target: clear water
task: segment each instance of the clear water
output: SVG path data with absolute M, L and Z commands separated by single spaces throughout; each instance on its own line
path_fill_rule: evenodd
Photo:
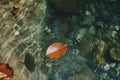
M 13 5 L 11 5 L 14 0 L 6 1 L 8 0 L 1 0 L 0 7 L 0 63 L 8 63 L 14 70 L 15 75 L 11 80 L 81 80 L 79 79 L 86 80 L 120 80 L 120 65 L 119 61 L 114 60 L 109 57 L 110 49 L 113 48 L 120 48 L 120 34 L 119 36 L 120 30 L 120 19 L 119 0 L 111 0 L 103 1 L 105 0 L 97 1 L 89 1 L 91 0 L 81 1 L 75 0 L 73 3 L 67 4 L 67 0 L 62 2 L 59 0 L 54 1 L 48 0 L 48 2 L 45 0 L 34 0 L 36 1 L 31 0 L 27 1 L 28 0 L 22 0 L 26 2 L 22 8 L 21 8 L 16 16 L 12 15 L 11 12 Z M 54 43 L 59 42 L 67 44 L 67 50 L 66 54 L 62 57 L 58 59 L 51 59 L 46 56 L 46 50 L 50 44 Z M 103 68 L 107 64 L 111 67 L 107 71 Z M 110 65 L 115 64 L 114 68 Z M 60 4 L 66 4 L 61 7 Z M 72 8 L 71 5 L 75 5 Z M 98 55 L 98 57 L 95 56 Z

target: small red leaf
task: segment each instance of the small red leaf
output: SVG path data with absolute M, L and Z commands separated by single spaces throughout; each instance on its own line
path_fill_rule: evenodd
M 8 77 L 13 77 L 14 73 L 13 67 L 12 69 L 8 64 L 0 63 L 0 72 L 2 72 L 6 74 L 7 74 Z
M 16 15 L 18 13 L 19 9 L 20 8 L 17 8 L 13 7 L 13 10 L 10 12 L 14 15 Z

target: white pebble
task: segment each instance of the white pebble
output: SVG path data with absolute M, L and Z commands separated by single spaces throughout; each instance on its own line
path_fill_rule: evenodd
M 15 35 L 19 35 L 20 32 L 19 31 L 15 31 Z
M 111 63 L 110 65 L 111 67 L 115 67 L 116 65 L 116 63 Z
M 51 32 L 51 30 L 47 27 L 45 27 L 45 29 L 47 32 Z
M 115 38 L 117 34 L 117 31 L 113 31 L 112 33 L 112 37 Z
M 105 71 L 108 71 L 110 68 L 110 66 L 111 65 L 107 64 L 103 67 Z
M 86 11 L 85 15 L 90 15 L 92 14 L 88 11 Z
M 49 63 L 44 64 L 48 67 L 52 67 L 53 66 Z
M 117 24 L 115 27 L 117 31 L 119 30 L 119 26 Z

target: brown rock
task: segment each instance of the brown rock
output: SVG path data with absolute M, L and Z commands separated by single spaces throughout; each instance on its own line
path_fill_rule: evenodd
M 96 61 L 96 63 L 100 64 L 104 64 L 106 62 L 104 56 L 104 54 L 108 48 L 108 45 L 104 42 L 106 41 L 100 40 L 98 40 L 97 43 L 97 48 L 98 50 L 95 61 Z
M 24 4 L 22 2 L 18 1 L 17 1 L 13 3 L 13 6 L 16 8 L 22 8 Z
M 120 62 L 120 49 L 118 48 L 111 48 L 110 51 L 110 56 L 113 60 L 118 61 Z

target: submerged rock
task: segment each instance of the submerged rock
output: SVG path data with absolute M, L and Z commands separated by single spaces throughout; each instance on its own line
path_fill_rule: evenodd
M 120 62 L 120 49 L 118 48 L 111 48 L 110 51 L 110 56 L 113 60 L 118 61 Z
M 96 60 L 95 60 L 97 64 L 105 64 L 106 63 L 105 58 L 104 56 L 106 51 L 108 47 L 105 41 L 101 40 L 99 40 L 98 39 L 97 44 L 98 48 L 97 46 L 98 51 L 96 56 Z
M 119 76 L 119 75 L 118 71 L 114 68 L 112 68 L 108 70 L 108 75 L 111 77 L 115 77 Z
M 25 58 L 24 63 L 27 69 L 31 71 L 34 71 L 35 69 L 35 61 L 33 56 L 28 53 L 25 55 Z
M 81 11 L 85 8 L 86 4 L 85 5 L 83 1 L 76 0 L 72 1 L 74 0 L 63 0 L 65 1 L 61 0 L 48 0 L 48 3 L 54 8 L 55 8 L 60 11 L 68 13 L 73 13 L 77 14 L 81 13 Z
M 75 75 L 70 76 L 68 79 L 69 80 L 99 80 L 99 79 L 95 77 L 94 73 L 86 66 L 85 66 L 83 70 L 81 71 L 82 72 Z

